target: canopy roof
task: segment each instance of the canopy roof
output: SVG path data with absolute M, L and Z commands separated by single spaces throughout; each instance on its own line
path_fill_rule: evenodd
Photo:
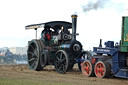
M 68 28 L 72 28 L 72 23 L 64 21 L 52 21 L 50 22 L 42 23 L 38 24 L 34 24 L 26 26 L 25 25 L 26 30 L 29 29 L 35 29 L 43 27 L 43 28 L 48 27 L 55 28 L 53 27 L 58 26 L 63 27 L 61 26 Z M 56 30 L 58 30 L 57 28 Z

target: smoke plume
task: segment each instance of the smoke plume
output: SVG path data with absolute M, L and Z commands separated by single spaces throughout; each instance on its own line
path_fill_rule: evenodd
M 106 4 L 109 0 L 98 0 L 94 2 L 92 2 L 93 0 L 89 2 L 87 3 L 89 4 L 82 6 L 84 12 L 87 12 L 91 10 L 97 10 L 101 8 L 104 8 Z

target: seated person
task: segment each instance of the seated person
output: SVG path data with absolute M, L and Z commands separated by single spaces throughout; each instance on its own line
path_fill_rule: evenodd
M 42 35 L 45 40 L 51 40 L 51 31 L 49 26 L 45 26 L 47 27 L 43 27 L 46 28 L 42 31 Z

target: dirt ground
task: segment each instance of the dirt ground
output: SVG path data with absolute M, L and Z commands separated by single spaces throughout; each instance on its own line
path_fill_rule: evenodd
M 36 81 L 36 80 L 43 81 L 41 80 L 46 81 L 47 81 L 51 82 L 49 81 L 55 82 L 53 81 L 58 82 L 68 82 L 66 83 L 70 82 L 69 83 L 71 82 L 75 84 L 76 85 L 128 85 L 128 79 L 116 78 L 109 78 L 101 79 L 94 77 L 86 77 L 83 75 L 81 73 L 78 69 L 76 65 L 73 69 L 73 70 L 70 71 L 65 74 L 58 74 L 55 70 L 53 66 L 48 66 L 45 68 L 44 69 L 44 70 L 37 72 L 38 71 L 33 71 L 29 70 L 27 65 L 0 65 L 0 78 L 15 78 L 24 79 L 28 79 Z

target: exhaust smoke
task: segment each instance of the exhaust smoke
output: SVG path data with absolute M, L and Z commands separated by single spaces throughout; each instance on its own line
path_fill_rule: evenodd
M 87 12 L 91 10 L 97 10 L 101 8 L 104 8 L 108 1 L 109 3 L 109 0 L 98 0 L 94 2 L 93 3 L 94 0 L 90 1 L 87 3 L 87 5 L 82 6 L 84 12 Z
M 117 13 L 122 14 L 124 10 L 125 5 L 126 7 L 126 2 L 125 2 L 121 0 L 118 1 L 114 0 L 89 0 L 86 5 L 84 5 L 82 6 L 82 10 L 86 13 L 92 10 L 104 9 L 105 8 L 112 9 L 116 11 Z

